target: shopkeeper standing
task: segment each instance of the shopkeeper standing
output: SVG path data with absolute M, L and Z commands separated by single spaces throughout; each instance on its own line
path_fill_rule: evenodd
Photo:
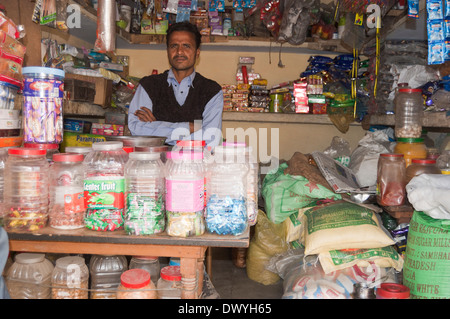
M 195 65 L 200 53 L 201 35 L 196 26 L 188 22 L 179 22 L 171 25 L 168 29 L 166 39 L 168 59 L 171 69 L 161 74 L 143 77 L 130 104 L 128 120 L 129 129 L 132 135 L 159 136 L 167 137 L 166 143 L 173 145 L 179 139 L 205 140 L 208 146 L 215 147 L 221 140 L 223 101 L 223 94 L 220 85 L 214 81 L 204 77 L 195 70 Z

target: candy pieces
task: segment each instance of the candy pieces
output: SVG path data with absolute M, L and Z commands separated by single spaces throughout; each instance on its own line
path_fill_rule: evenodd
M 224 198 L 220 198 L 216 195 L 213 194 L 209 200 L 206 209 L 206 226 L 208 231 L 212 233 L 216 233 L 220 235 L 241 235 L 246 229 L 248 224 L 245 198 L 241 197 L 237 199 L 232 198 L 228 196 Z
M 124 220 L 123 215 L 123 209 L 97 209 L 99 210 L 92 209 L 88 209 L 85 218 L 85 227 L 92 230 L 103 231 L 112 231 L 116 230 L 123 229 Z

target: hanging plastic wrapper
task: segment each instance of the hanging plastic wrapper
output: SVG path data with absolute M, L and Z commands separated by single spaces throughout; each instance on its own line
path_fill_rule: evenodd
M 116 4 L 114 0 L 98 0 L 97 21 L 97 38 L 95 44 L 95 51 L 104 53 L 107 52 L 115 51 L 115 44 L 116 12 Z

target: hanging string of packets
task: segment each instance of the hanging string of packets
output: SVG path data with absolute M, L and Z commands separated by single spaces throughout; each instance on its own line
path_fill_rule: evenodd
M 442 64 L 450 60 L 450 0 L 427 0 L 426 4 L 427 14 L 427 27 L 428 49 L 428 65 Z

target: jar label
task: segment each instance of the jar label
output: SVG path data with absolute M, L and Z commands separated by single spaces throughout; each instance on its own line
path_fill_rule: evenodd
M 88 179 L 84 180 L 84 189 L 85 207 L 89 209 L 124 209 L 124 186 L 125 182 L 123 177 L 120 177 L 116 179 Z
M 166 207 L 168 211 L 183 212 L 193 212 L 202 211 L 204 208 L 204 178 L 196 180 L 176 180 L 166 179 Z
M 64 82 L 59 80 L 33 79 L 35 78 L 25 78 L 24 80 L 23 95 L 26 96 L 39 97 L 62 98 L 64 97 Z
M 82 192 L 78 193 L 72 194 L 66 194 L 64 197 L 64 208 L 65 214 L 74 214 L 82 212 L 86 209 L 85 208 L 84 196 Z

